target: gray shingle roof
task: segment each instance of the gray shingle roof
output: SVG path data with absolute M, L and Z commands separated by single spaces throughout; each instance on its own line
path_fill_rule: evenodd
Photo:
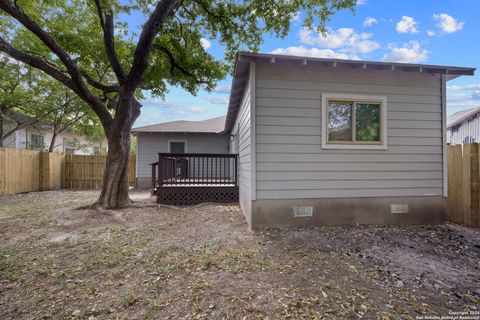
M 165 132 L 198 133 L 219 133 L 223 131 L 225 124 L 226 116 L 223 116 L 214 118 L 201 121 L 188 121 L 182 120 L 162 123 L 150 125 L 134 128 L 132 130 L 133 133 L 144 132 Z
M 463 121 L 480 112 L 480 107 L 476 107 L 470 109 L 459 111 L 449 116 L 447 120 L 447 127 L 449 128 Z

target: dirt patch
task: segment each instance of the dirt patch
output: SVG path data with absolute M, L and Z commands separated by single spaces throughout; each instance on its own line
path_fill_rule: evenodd
M 81 236 L 77 233 L 73 233 L 63 232 L 62 233 L 58 233 L 51 235 L 51 238 L 47 241 L 55 243 L 66 241 L 74 241 L 79 239 L 80 237 Z
M 480 310 L 480 231 L 452 225 L 394 227 L 366 226 L 279 230 L 249 231 L 237 205 L 207 205 L 184 209 L 166 207 L 158 208 L 148 193 L 135 193 L 136 204 L 133 208 L 111 211 L 78 210 L 74 208 L 93 202 L 97 196 L 96 192 L 61 191 L 36 193 L 0 198 L 0 319 L 62 318 L 83 319 L 153 319 L 206 318 L 220 319 L 297 318 L 327 319 L 374 318 L 385 319 L 414 318 L 419 315 L 446 315 L 450 311 Z

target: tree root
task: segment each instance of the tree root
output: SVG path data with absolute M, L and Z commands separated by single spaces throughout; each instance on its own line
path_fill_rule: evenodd
M 100 211 L 115 210 L 136 207 L 133 200 L 129 198 L 128 201 L 130 203 L 119 205 L 114 208 L 110 207 L 106 207 L 102 205 L 102 203 L 98 201 L 91 204 L 80 206 L 74 209 L 75 210 L 95 210 Z

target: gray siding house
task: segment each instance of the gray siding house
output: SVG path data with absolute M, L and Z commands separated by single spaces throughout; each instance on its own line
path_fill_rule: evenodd
M 480 107 L 474 108 L 457 112 L 448 117 L 447 126 L 447 144 L 462 144 L 467 143 L 480 142 Z
M 239 203 L 251 228 L 346 224 L 403 224 L 444 222 L 445 213 L 445 199 L 447 195 L 446 134 L 446 81 L 462 75 L 472 75 L 475 69 L 469 68 L 298 57 L 267 54 L 238 53 L 229 104 L 223 132 L 229 134 L 229 151 L 238 154 L 238 171 Z
M 137 187 L 142 188 L 147 188 L 151 187 L 151 168 L 150 164 L 158 161 L 158 153 L 213 153 L 224 154 L 229 153 L 229 142 L 230 136 L 226 133 L 222 133 L 225 125 L 225 116 L 201 121 L 176 121 L 157 124 L 134 128 L 132 132 L 137 138 L 137 158 L 136 167 Z

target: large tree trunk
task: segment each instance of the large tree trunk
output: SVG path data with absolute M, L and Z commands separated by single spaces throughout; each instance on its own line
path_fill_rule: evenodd
M 95 206 L 105 209 L 111 209 L 125 207 L 132 203 L 128 195 L 129 185 L 128 178 L 129 156 L 131 144 L 130 134 L 134 122 L 138 117 L 140 113 L 140 104 L 135 99 L 132 94 L 125 94 L 119 98 L 116 115 L 111 129 L 107 131 L 108 148 L 106 168 L 104 172 L 103 183 L 101 194 Z
M 104 173 L 102 191 L 97 203 L 97 206 L 105 209 L 125 207 L 131 203 L 128 193 L 129 186 L 128 181 L 129 152 L 130 150 L 130 138 L 129 134 L 117 133 L 108 139 L 108 150 L 106 166 Z
M 52 153 L 54 150 L 57 134 L 58 134 L 56 129 L 55 127 L 53 133 L 50 144 L 48 151 L 48 152 Z

